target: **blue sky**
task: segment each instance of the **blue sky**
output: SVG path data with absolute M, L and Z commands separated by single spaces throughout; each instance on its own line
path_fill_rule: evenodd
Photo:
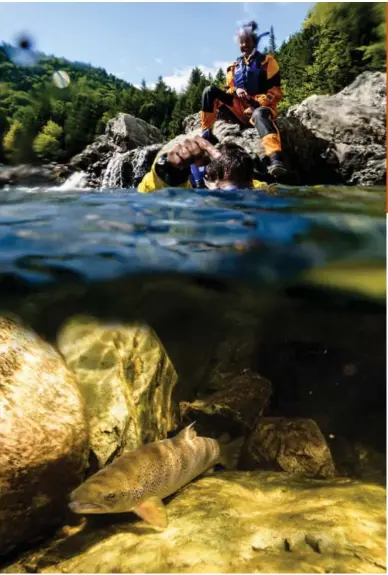
M 179 90 L 183 87 L 192 68 L 197 64 L 206 72 L 213 72 L 220 67 L 224 67 L 239 54 L 234 39 L 237 23 L 254 18 L 258 22 L 260 31 L 267 31 L 273 24 L 278 44 L 300 29 L 302 23 L 313 2 L 183 2 L 83 3 L 79 2 L 59 3 L 0 3 L 0 40 L 13 43 L 20 33 L 27 32 L 33 37 L 37 49 L 46 53 L 103 67 L 109 72 L 134 84 L 139 84 L 143 78 L 151 85 L 161 74 L 168 84 Z

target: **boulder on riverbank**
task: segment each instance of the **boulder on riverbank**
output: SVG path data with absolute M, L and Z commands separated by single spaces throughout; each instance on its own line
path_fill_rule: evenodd
M 384 74 L 377 72 L 365 72 L 350 85 L 336 95 L 328 96 L 312 95 L 300 104 L 289 109 L 288 113 L 279 117 L 278 124 L 290 174 L 291 183 L 311 184 L 340 183 L 351 185 L 384 185 L 386 172 L 386 83 Z M 261 153 L 257 141 L 257 134 L 254 128 L 244 128 L 239 125 L 217 120 L 214 132 L 221 142 L 236 142 L 249 152 L 254 159 L 258 176 L 265 179 L 265 167 L 260 158 Z M 184 125 L 186 134 L 200 133 L 200 120 L 199 113 L 186 118 Z
M 0 174 L 0 189 L 6 186 L 35 187 L 48 187 L 62 184 L 71 173 L 72 170 L 67 166 L 53 163 L 48 165 L 36 166 L 25 164 L 11 167 L 7 166 L 2 167 Z
M 86 185 L 92 187 L 135 187 L 152 164 L 163 142 L 163 136 L 157 128 L 140 119 L 128 114 L 121 113 L 107 123 L 105 134 L 100 136 L 81 153 L 72 158 L 70 165 L 71 169 L 86 172 Z

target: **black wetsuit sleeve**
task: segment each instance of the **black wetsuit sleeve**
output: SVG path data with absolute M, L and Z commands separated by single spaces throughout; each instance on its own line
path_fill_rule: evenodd
M 178 187 L 186 183 L 190 176 L 190 168 L 178 168 L 174 166 L 167 161 L 167 157 L 166 155 L 162 157 L 162 163 L 155 162 L 155 171 L 158 177 L 169 186 L 174 187 Z

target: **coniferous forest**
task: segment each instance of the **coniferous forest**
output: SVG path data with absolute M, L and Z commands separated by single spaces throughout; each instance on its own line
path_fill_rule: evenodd
M 19 163 L 56 161 L 65 162 L 81 151 L 98 135 L 104 132 L 107 121 L 119 112 L 129 113 L 158 127 L 167 139 L 181 132 L 183 118 L 199 110 L 201 95 L 205 86 L 212 83 L 223 86 L 225 81 L 225 70 L 219 70 L 215 77 L 205 76 L 199 68 L 194 68 L 185 92 L 177 93 L 166 85 L 161 77 L 152 89 L 144 83 L 138 88 L 109 74 L 103 69 L 51 56 L 40 55 L 36 65 L 27 67 L 14 64 L 9 57 L 9 47 L 4 44 L 0 46 L 0 163 Z M 385 40 L 386 33 L 385 3 L 334 2 L 330 3 L 318 2 L 308 15 L 300 31 L 278 47 L 276 39 L 276 28 L 271 30 L 268 51 L 274 52 L 280 66 L 284 96 L 279 109 L 285 111 L 311 94 L 328 94 L 338 92 L 365 70 L 385 71 L 386 65 Z M 53 73 L 59 70 L 67 72 L 71 80 L 68 87 L 60 89 L 53 84 Z

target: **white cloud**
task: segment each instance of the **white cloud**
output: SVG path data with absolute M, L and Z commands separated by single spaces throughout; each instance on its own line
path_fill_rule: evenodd
M 144 72 L 144 68 L 140 66 L 136 66 L 137 71 L 142 72 Z
M 155 58 L 155 62 L 158 64 L 162 64 L 162 62 L 163 62 L 161 58 Z
M 194 66 L 175 70 L 173 74 L 168 76 L 163 77 L 164 82 L 169 86 L 179 92 L 183 91 L 186 87 L 188 83 L 192 70 Z M 206 76 L 209 74 L 215 75 L 220 68 L 221 68 L 225 71 L 230 62 L 220 61 L 215 61 L 212 66 L 208 66 L 200 65 L 198 67 Z

